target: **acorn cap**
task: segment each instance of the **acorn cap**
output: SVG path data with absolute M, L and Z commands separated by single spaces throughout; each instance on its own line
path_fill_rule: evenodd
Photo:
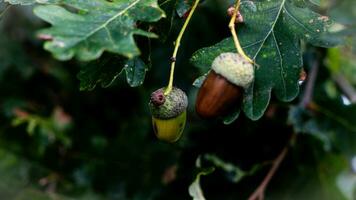
M 159 119 L 168 119 L 173 118 L 178 116 L 185 111 L 188 105 L 188 99 L 185 93 L 181 89 L 174 87 L 173 87 L 171 91 L 168 95 L 164 95 L 165 88 L 161 88 L 152 93 L 151 98 L 149 105 L 151 112 L 153 116 Z
M 254 78 L 254 68 L 252 64 L 239 54 L 235 53 L 227 52 L 229 53 L 222 53 L 214 59 L 213 63 L 212 64 L 212 69 L 218 74 L 224 77 L 230 82 L 238 86 L 245 88 L 247 88 Z

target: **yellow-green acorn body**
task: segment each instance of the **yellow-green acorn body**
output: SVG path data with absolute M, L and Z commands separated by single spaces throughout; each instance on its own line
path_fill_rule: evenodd
M 173 87 L 171 91 L 166 95 L 164 94 L 165 88 L 159 89 L 152 93 L 149 105 L 152 115 L 152 123 L 154 131 L 157 137 L 161 140 L 168 142 L 176 142 L 181 136 L 185 126 L 186 120 L 186 109 L 188 105 L 188 99 L 185 93 L 179 88 Z

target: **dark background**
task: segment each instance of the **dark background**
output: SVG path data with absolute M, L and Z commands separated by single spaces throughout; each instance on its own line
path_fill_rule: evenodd
M 320 199 L 329 200 L 349 199 L 342 189 L 351 186 L 351 193 L 355 194 L 356 183 L 355 178 L 356 132 L 342 122 L 356 118 L 356 108 L 354 104 L 346 106 L 341 97 L 343 93 L 333 81 L 335 71 L 330 70 L 327 60 L 331 59 L 328 50 L 305 45 L 305 70 L 309 73 L 311 68 L 310 63 L 317 62 L 319 66 L 313 99 L 306 109 L 299 106 L 304 96 L 305 81 L 301 86 L 301 94 L 291 103 L 279 102 L 273 98 L 264 116 L 258 121 L 250 121 L 243 114 L 231 125 L 223 125 L 220 119 L 207 121 L 196 117 L 194 106 L 197 89 L 191 85 L 200 72 L 188 62 L 193 52 L 203 47 L 212 45 L 229 35 L 228 18 L 225 14 L 227 4 L 220 1 L 205 1 L 198 9 L 183 39 L 177 62 L 175 84 L 188 94 L 189 100 L 187 126 L 181 139 L 176 144 L 169 144 L 156 140 L 151 125 L 151 118 L 147 104 L 151 92 L 167 84 L 170 58 L 173 48 L 172 44 L 182 24 L 182 20 L 178 18 L 166 40 L 152 40 L 152 52 L 146 51 L 148 42 L 146 38 L 137 37 L 138 44 L 143 51 L 142 59 L 146 61 L 149 55 L 152 59 L 152 66 L 143 85 L 136 88 L 130 88 L 123 75 L 108 88 L 97 87 L 94 91 L 79 91 L 79 81 L 77 77 L 80 68 L 89 65 L 74 60 L 66 62 L 58 62 L 47 52 L 43 50 L 41 41 L 35 37 L 35 30 L 47 26 L 32 14 L 32 7 L 11 7 L 4 14 L 0 22 L 0 199 L 168 199 L 172 200 L 191 199 L 187 190 L 201 168 L 195 166 L 199 155 L 202 168 L 215 166 L 215 172 L 201 178 L 201 186 L 207 199 L 246 199 L 258 186 L 270 168 L 273 161 L 285 147 L 290 145 L 288 153 L 266 190 L 266 199 Z M 349 64 L 342 72 L 350 84 L 356 86 L 356 77 L 353 47 L 338 47 Z M 337 3 L 333 15 L 340 21 L 354 18 L 346 16 L 345 9 L 350 9 L 346 1 Z M 208 154 L 220 160 L 220 164 L 207 159 Z M 326 112 L 317 109 L 312 105 L 331 109 Z M 236 179 L 241 173 L 240 169 L 250 175 L 244 174 L 242 179 Z M 341 116 L 336 121 L 333 112 Z M 104 57 L 114 57 L 107 52 Z M 257 165 L 257 171 L 250 170 Z M 352 45 L 352 37 L 348 43 Z

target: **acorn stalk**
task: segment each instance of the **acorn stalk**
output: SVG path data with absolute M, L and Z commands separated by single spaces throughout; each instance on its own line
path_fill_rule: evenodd
M 236 53 L 223 53 L 214 59 L 210 71 L 199 90 L 196 103 L 196 113 L 203 118 L 214 118 L 226 114 L 232 106 L 242 102 L 242 100 L 244 89 L 250 85 L 254 78 L 254 68 L 252 64 L 242 56 Z
M 179 88 L 173 87 L 171 91 L 168 94 L 164 95 L 165 88 L 159 89 L 152 93 L 149 105 L 152 115 L 152 123 L 155 134 L 159 139 L 170 143 L 176 142 L 180 138 L 185 127 L 186 121 L 186 111 L 188 104 L 188 99 L 185 93 Z

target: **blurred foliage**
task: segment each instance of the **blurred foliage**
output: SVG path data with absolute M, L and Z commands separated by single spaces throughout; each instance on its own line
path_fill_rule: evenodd
M 200 184 L 200 180 L 201 176 L 205 176 L 210 174 L 214 172 L 215 168 L 213 167 L 205 168 L 201 168 L 201 157 L 198 157 L 196 161 L 196 166 L 198 171 L 195 179 L 189 187 L 189 189 L 188 190 L 190 195 L 193 199 L 194 200 L 205 200 L 205 199 L 202 188 L 201 188 Z
M 292 143 L 288 154 L 267 188 L 265 199 L 295 199 L 356 200 L 356 105 L 354 99 L 356 83 L 355 36 L 355 13 L 352 0 L 334 1 L 299 1 L 322 5 L 322 12 L 329 13 L 335 22 L 332 28 L 336 36 L 347 37 L 345 45 L 330 49 L 318 48 L 302 42 L 304 64 L 307 80 L 300 79 L 301 93 L 292 103 L 283 103 L 272 97 L 263 117 L 257 121 L 252 121 L 241 114 L 237 120 L 235 115 L 225 119 L 228 126 L 221 123 L 221 119 L 208 121 L 201 120 L 195 115 L 194 102 L 197 91 L 191 84 L 201 73 L 189 63 L 189 58 L 198 49 L 215 44 L 230 35 L 227 25 L 229 18 L 225 11 L 233 1 L 207 0 L 201 3 L 183 39 L 177 63 L 176 84 L 187 92 L 190 100 L 187 127 L 181 140 L 175 144 L 168 144 L 157 141 L 151 128 L 151 120 L 147 104 L 151 92 L 167 83 L 172 43 L 178 33 L 191 1 L 158 1 L 168 17 L 153 24 L 152 30 L 160 36 L 159 40 L 136 37 L 136 42 L 143 54 L 126 66 L 128 61 L 119 56 L 106 53 L 99 59 L 89 63 L 72 60 L 60 62 L 42 48 L 42 42 L 35 36 L 38 30 L 49 26 L 33 15 L 32 6 L 7 6 L 1 1 L 0 45 L 0 199 L 24 199 L 29 200 L 54 199 L 63 200 L 72 199 L 167 200 L 192 199 L 188 188 L 193 184 L 209 200 L 247 199 L 264 178 L 270 167 L 271 162 L 288 142 L 291 135 L 296 134 L 296 140 Z M 301 104 L 308 93 L 314 62 L 319 64 L 310 102 L 305 107 Z M 185 11 L 179 12 L 175 4 L 185 3 Z M 136 72 L 142 79 L 127 80 Z M 138 66 L 139 71 L 129 71 L 133 65 Z M 31 1 L 5 1 L 10 3 L 35 2 Z M 107 88 L 94 88 L 97 83 Z M 139 28 L 151 26 L 143 23 Z M 195 164 L 198 157 L 201 163 Z
M 104 1 L 100 0 L 84 1 L 61 0 L 59 5 L 45 5 L 35 7 L 34 13 L 39 17 L 53 26 L 43 30 L 38 33 L 39 37 L 46 38 L 45 49 L 51 52 L 57 59 L 64 60 L 68 60 L 74 57 L 84 61 L 89 61 L 99 58 L 104 51 L 116 53 L 129 58 L 133 58 L 141 53 L 136 45 L 133 36 L 138 35 L 155 38 L 155 34 L 137 28 L 136 21 L 147 22 L 154 22 L 165 16 L 163 11 L 159 8 L 156 0 L 136 1 Z M 69 11 L 65 6 L 75 8 L 74 12 Z M 45 0 L 44 3 L 50 3 Z

